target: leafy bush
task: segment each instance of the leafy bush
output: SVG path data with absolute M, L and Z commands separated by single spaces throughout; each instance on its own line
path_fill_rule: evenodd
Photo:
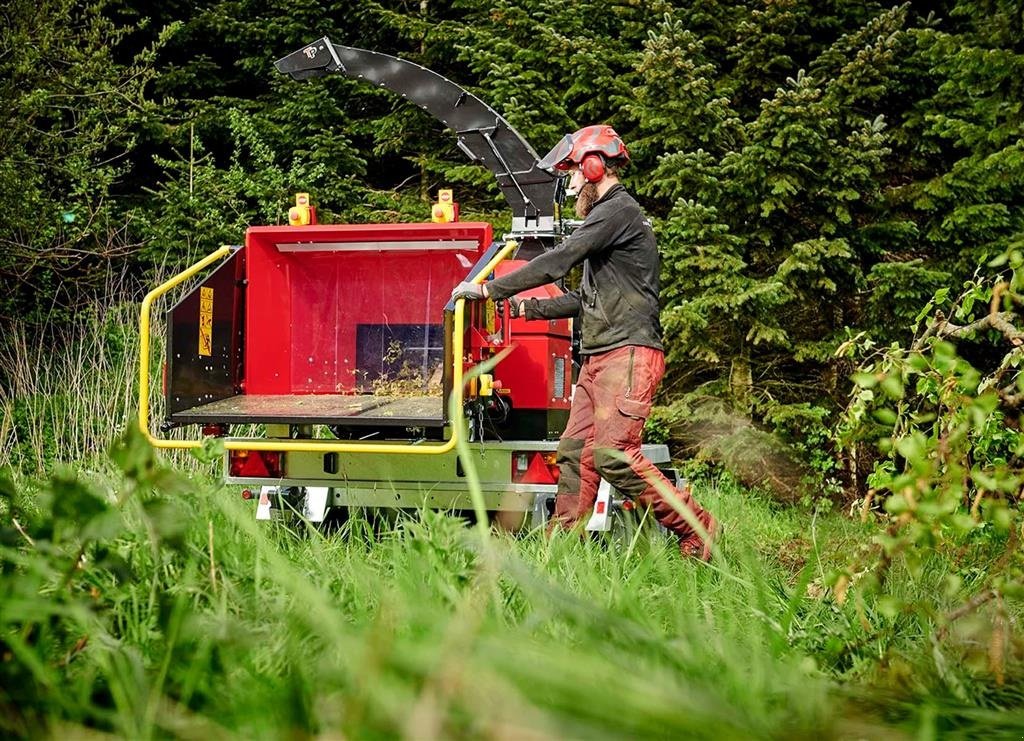
M 885 615 L 922 614 L 937 622 L 940 636 L 949 631 L 947 623 L 972 614 L 990 601 L 997 605 L 990 617 L 990 664 L 1002 684 L 1011 623 L 1004 600 L 1024 596 L 1024 564 L 1019 547 L 1021 525 L 1019 495 L 1024 478 L 1024 436 L 1019 425 L 1024 379 L 1019 367 L 1024 334 L 1019 329 L 1024 257 L 1014 249 L 991 265 L 1007 269 L 990 280 L 970 280 L 955 301 L 943 290 L 918 314 L 918 323 L 926 320 L 909 348 L 895 344 L 878 348 L 864 338 L 849 341 L 841 350 L 845 353 L 865 352 L 868 357 L 854 378 L 857 386 L 839 432 L 841 443 L 853 449 L 878 445 L 881 456 L 867 482 L 870 488 L 861 504 L 862 518 L 879 517 L 886 527 L 859 559 L 836 577 L 837 596 L 856 584 L 856 590 L 885 595 L 881 605 Z M 990 561 L 966 559 L 968 578 L 962 570 L 946 574 L 942 589 L 971 598 L 962 609 L 945 616 L 938 615 L 933 601 L 910 602 L 889 588 L 890 573 L 898 566 L 906 569 L 912 580 L 928 579 L 928 565 L 934 554 L 981 548 L 991 552 Z

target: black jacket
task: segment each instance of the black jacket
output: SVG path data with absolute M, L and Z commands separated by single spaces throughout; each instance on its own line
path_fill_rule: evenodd
M 552 299 L 526 301 L 526 318 L 531 319 L 547 319 L 582 316 L 582 354 L 596 354 L 627 345 L 637 345 L 662 349 L 659 313 L 659 274 L 660 262 L 652 226 L 633 197 L 617 183 L 598 200 L 580 227 L 554 249 L 535 258 L 521 268 L 487 284 L 488 295 L 496 300 L 508 298 L 515 294 L 562 278 L 577 264 L 584 262 L 584 274 L 580 289 Z

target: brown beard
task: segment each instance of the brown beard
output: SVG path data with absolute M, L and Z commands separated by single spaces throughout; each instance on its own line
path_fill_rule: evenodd
M 589 213 L 598 199 L 598 191 L 596 183 L 587 182 L 582 186 L 575 200 L 575 212 L 578 218 L 584 219 Z

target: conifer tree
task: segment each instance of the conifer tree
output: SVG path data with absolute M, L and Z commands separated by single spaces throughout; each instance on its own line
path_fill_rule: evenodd
M 0 210 L 3 214 L 0 256 L 0 319 L 30 316 L 72 304 L 89 295 L 110 264 L 133 252 L 137 236 L 131 232 L 131 217 L 117 198 L 141 131 L 149 124 L 154 111 L 144 91 L 151 76 L 152 48 L 140 47 L 137 54 L 123 54 L 125 36 L 136 30 L 133 25 L 114 22 L 105 15 L 106 2 L 77 3 L 72 0 L 12 1 L 5 8 L 0 30 Z M 161 43 L 157 33 L 151 44 Z
M 490 173 L 464 159 L 441 124 L 391 93 L 336 75 L 299 84 L 274 72 L 273 61 L 318 37 L 411 59 L 465 86 L 503 114 L 541 154 L 566 133 L 588 123 L 610 122 L 630 144 L 634 160 L 625 181 L 655 219 L 663 260 L 663 317 L 669 360 L 665 402 L 713 395 L 757 422 L 795 434 L 820 433 L 845 394 L 847 373 L 832 351 L 850 335 L 885 343 L 907 338 L 922 307 L 937 289 L 957 290 L 986 261 L 1024 240 L 1022 121 L 1024 42 L 1019 2 L 947 0 L 924 7 L 843 0 L 741 0 L 547 3 L 541 0 L 423 0 L 419 3 L 328 1 L 301 4 L 229 0 L 150 4 L 131 0 L 44 0 L 41 6 L 14 0 L 3 29 L 0 86 L 7 124 L 0 128 L 0 204 L 8 218 L 0 274 L 17 288 L 2 299 L 5 311 L 31 309 L 32 298 L 81 285 L 108 259 L 131 261 L 134 270 L 240 238 L 246 224 L 280 222 L 295 191 L 311 191 L 325 219 L 421 221 L 438 186 L 454 186 L 466 216 L 505 225 L 507 213 Z

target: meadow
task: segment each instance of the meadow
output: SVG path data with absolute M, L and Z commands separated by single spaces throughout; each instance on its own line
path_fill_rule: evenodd
M 0 397 L 3 461 L 0 496 L 0 734 L 26 737 L 112 734 L 125 737 L 534 738 L 722 738 L 1018 735 L 1024 729 L 1022 651 L 1015 629 L 1020 610 L 1008 599 L 984 599 L 988 567 L 1015 554 L 1015 538 L 976 534 L 928 551 L 918 562 L 893 561 L 883 591 L 858 588 L 858 574 L 843 582 L 852 562 L 875 547 L 882 531 L 873 512 L 784 505 L 710 467 L 694 481 L 700 498 L 728 527 L 712 564 L 683 561 L 657 528 L 625 528 L 591 541 L 569 534 L 500 534 L 444 512 L 407 512 L 391 523 L 358 510 L 338 529 L 325 533 L 305 523 L 257 523 L 239 488 L 220 485 L 215 464 L 186 455 L 159 456 L 132 430 L 136 342 L 130 306 L 113 306 L 73 323 L 49 345 L 15 333 L 17 352 L 3 357 L 11 385 Z
M 837 513 L 822 518 L 782 506 L 721 479 L 703 483 L 701 496 L 730 526 L 714 563 L 685 562 L 655 529 L 588 543 L 568 534 L 547 539 L 539 531 L 520 536 L 486 534 L 445 513 L 422 511 L 382 527 L 357 514 L 335 533 L 255 522 L 251 504 L 202 474 L 185 475 L 155 460 L 144 442 L 132 435 L 115 446 L 110 466 L 90 473 L 64 469 L 48 480 L 5 481 L 0 671 L 5 734 L 81 735 L 88 729 L 129 737 L 582 738 L 701 737 L 705 738 L 936 736 L 937 732 L 1019 734 L 1024 714 L 1007 708 L 1019 702 L 1021 673 L 1014 654 L 999 687 L 992 680 L 983 623 L 965 616 L 940 640 L 914 617 L 889 616 L 871 601 L 839 603 L 824 585 L 870 527 Z M 906 598 L 931 601 L 957 559 L 935 557 L 924 581 L 893 574 Z M 958 608 L 951 594 L 943 608 Z

